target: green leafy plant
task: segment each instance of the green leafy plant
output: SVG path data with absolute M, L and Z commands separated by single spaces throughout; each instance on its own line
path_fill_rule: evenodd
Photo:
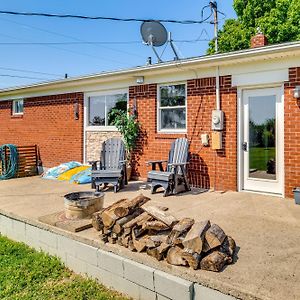
M 138 121 L 137 120 L 136 115 L 132 113 L 129 110 L 128 112 L 118 109 L 113 109 L 109 114 L 109 120 L 110 118 L 112 124 L 117 127 L 118 131 L 119 130 L 123 137 L 127 153 L 127 159 L 130 160 L 131 156 L 131 152 L 132 152 L 136 144 L 136 142 L 138 138 L 140 130 L 140 125 Z
M 234 0 L 233 4 L 237 17 L 236 19 L 227 19 L 223 27 L 218 33 L 219 47 L 219 52 L 222 53 L 250 48 L 250 40 L 257 32 L 258 26 L 268 39 L 269 44 L 274 44 L 300 40 L 300 0 Z M 212 54 L 215 53 L 214 39 L 209 44 L 208 54 Z

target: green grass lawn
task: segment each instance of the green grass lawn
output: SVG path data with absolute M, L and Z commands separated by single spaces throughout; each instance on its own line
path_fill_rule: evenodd
M 275 148 L 266 148 L 254 147 L 250 147 L 249 151 L 250 169 L 266 170 L 267 168 L 267 162 L 271 159 L 275 159 L 276 155 L 275 152 Z
M 114 292 L 107 289 L 93 280 L 84 278 L 73 273 L 65 267 L 58 258 L 50 256 L 44 253 L 35 251 L 23 244 L 14 242 L 0 235 L 0 299 L 18 300 L 33 299 L 43 300 L 46 299 L 63 299 L 74 300 L 78 299 L 85 300 L 93 299 L 102 300 L 123 300 L 127 299 Z

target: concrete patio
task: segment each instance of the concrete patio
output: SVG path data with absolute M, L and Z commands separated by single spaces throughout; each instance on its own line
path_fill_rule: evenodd
M 72 235 L 73 238 L 115 253 L 152 267 L 220 291 L 225 294 L 230 294 L 236 298 L 249 299 L 300 299 L 300 206 L 295 205 L 293 201 L 270 196 L 248 193 L 225 192 L 227 193 L 207 192 L 203 193 L 195 188 L 189 193 L 163 198 L 161 194 L 150 195 L 147 185 L 141 182 L 130 182 L 129 186 L 115 195 L 111 188 L 105 194 L 105 206 L 121 198 L 132 197 L 141 192 L 151 197 L 151 204 L 157 204 L 169 207 L 170 212 L 179 217 L 190 217 L 200 220 L 209 219 L 223 228 L 226 233 L 235 239 L 238 247 L 237 260 L 235 264 L 227 266 L 221 273 L 216 273 L 199 270 L 195 271 L 182 267 L 171 266 L 164 262 L 158 262 L 144 253 L 132 253 L 127 249 L 117 245 L 105 245 L 99 240 L 97 232 L 92 228 Z M 63 195 L 73 191 L 89 190 L 89 185 L 74 185 L 69 183 L 46 180 L 36 177 L 0 181 L 0 214 L 13 216 L 22 220 L 29 220 L 33 222 L 38 222 L 38 217 L 63 210 Z

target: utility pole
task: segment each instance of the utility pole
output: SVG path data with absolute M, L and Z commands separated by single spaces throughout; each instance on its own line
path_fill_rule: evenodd
M 213 25 L 214 23 L 214 31 L 215 47 L 215 53 L 219 52 L 218 51 L 218 14 L 217 1 L 215 0 L 211 0 L 209 5 L 213 11 L 214 17 Z

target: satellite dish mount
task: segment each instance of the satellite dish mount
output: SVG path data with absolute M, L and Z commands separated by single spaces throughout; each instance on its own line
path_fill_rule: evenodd
M 157 21 L 144 21 L 141 26 L 140 30 L 141 32 L 142 38 L 145 44 L 151 46 L 152 49 L 159 63 L 163 62 L 162 61 L 160 57 L 155 48 L 155 47 L 159 47 L 164 45 L 167 42 L 169 42 L 173 51 L 175 55 L 175 59 L 178 61 L 179 57 L 173 43 L 170 32 L 167 32 L 166 28 L 159 22 Z

